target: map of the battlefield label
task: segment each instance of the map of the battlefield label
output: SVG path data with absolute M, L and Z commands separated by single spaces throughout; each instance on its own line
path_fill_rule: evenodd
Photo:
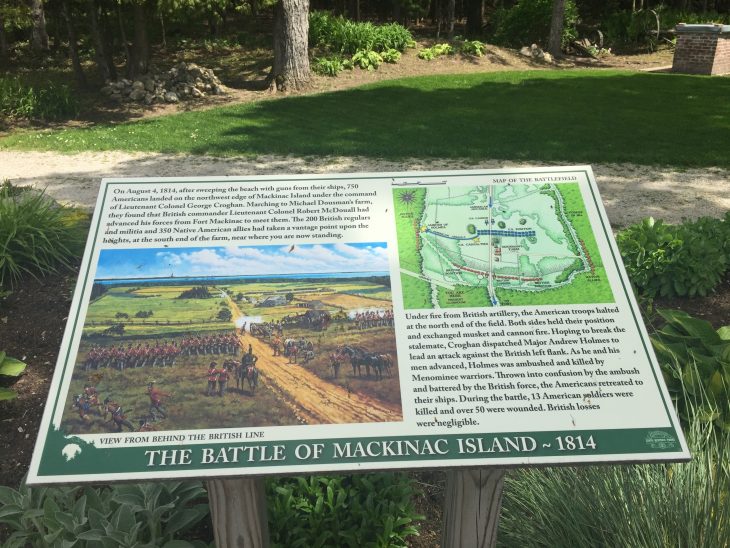
M 537 304 L 610 303 L 614 300 L 587 216 L 578 183 L 539 183 L 460 186 L 439 186 L 394 189 L 401 275 L 405 309 L 483 307 Z

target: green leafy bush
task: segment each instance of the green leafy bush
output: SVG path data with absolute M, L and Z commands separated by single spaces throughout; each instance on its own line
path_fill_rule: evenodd
M 59 268 L 68 268 L 82 252 L 88 223 L 88 216 L 76 210 L 61 207 L 52 199 L 41 192 L 28 191 L 15 194 L 10 185 L 4 185 L 0 191 L 0 288 L 4 285 L 14 285 L 24 274 L 41 275 L 55 271 Z
M 511 9 L 495 11 L 494 20 L 495 31 L 493 39 L 495 43 L 515 47 L 519 47 L 535 43 L 546 47 L 549 37 L 553 0 L 519 0 Z M 565 45 L 576 38 L 577 34 L 575 26 L 578 20 L 578 11 L 574 0 L 566 0 L 562 44 Z
M 652 335 L 651 339 L 659 361 L 667 387 L 677 407 L 679 415 L 685 425 L 694 420 L 708 422 L 725 431 L 730 431 L 730 325 L 715 330 L 709 322 L 693 317 L 683 311 L 657 311 L 667 323 Z M 702 401 L 698 406 L 695 402 Z
M 663 297 L 707 295 L 721 280 L 730 265 L 730 213 L 723 219 L 704 218 L 679 225 L 671 225 L 649 218 L 620 232 L 617 240 L 628 275 L 639 292 L 648 297 L 659 295 Z
M 398 50 L 394 49 L 389 49 L 382 52 L 382 58 L 384 62 L 389 63 L 396 63 L 401 59 L 401 54 Z
M 310 14 L 310 29 L 309 36 L 311 45 L 322 49 L 348 55 L 353 55 L 360 51 L 372 51 L 381 52 L 391 49 L 395 49 L 402 52 L 413 39 L 411 33 L 401 25 L 394 23 L 382 25 L 375 25 L 369 22 L 356 22 L 348 20 L 340 16 L 336 17 L 326 12 L 315 11 Z
M 436 44 L 430 48 L 424 48 L 418 52 L 418 58 L 429 61 L 439 56 L 445 55 L 449 55 L 454 53 L 454 48 L 447 43 L 439 43 L 441 44 Z
M 26 367 L 25 363 L 19 360 L 9 357 L 4 351 L 0 351 L 0 379 L 2 376 L 11 377 L 18 377 L 22 374 Z M 13 390 L 5 387 L 0 387 L 0 401 L 14 399 L 18 394 Z
M 63 85 L 49 84 L 40 88 L 27 85 L 17 78 L 0 77 L 0 114 L 10 117 L 46 120 L 57 120 L 75 116 L 78 112 L 78 103 L 75 96 L 67 86 Z
M 466 40 L 461 44 L 460 51 L 464 54 L 477 56 L 479 57 L 483 56 L 486 51 L 486 45 L 478 40 Z
M 655 15 L 649 10 L 632 11 L 616 11 L 609 14 L 601 21 L 606 44 L 613 46 L 642 46 L 653 50 L 656 45 L 656 34 L 657 24 Z
M 383 61 L 383 57 L 378 53 L 372 50 L 359 50 L 352 57 L 353 64 L 365 70 L 373 70 L 378 68 Z
M 407 538 L 418 533 L 412 522 L 424 518 L 416 515 L 412 500 L 413 490 L 411 482 L 405 474 L 378 473 L 347 476 L 343 475 L 331 477 L 315 476 L 270 480 L 267 485 L 271 546 L 289 548 L 319 546 L 330 546 L 358 548 L 363 546 L 384 547 L 405 547 Z
M 320 58 L 315 58 L 312 64 L 312 70 L 317 74 L 333 77 L 337 76 L 344 68 L 342 58 L 338 56 L 332 56 L 334 57 Z
M 208 544 L 199 541 L 189 542 L 175 539 L 182 536 L 209 513 L 206 494 L 200 482 L 173 482 L 169 483 L 127 484 L 101 488 L 85 487 L 29 488 L 23 484 L 19 490 L 0 486 L 0 524 L 4 524 L 12 533 L 3 546 L 7 548 L 22 548 L 29 545 L 35 548 L 70 546 L 77 548 L 106 548 L 156 546 L 175 548 L 203 546 Z

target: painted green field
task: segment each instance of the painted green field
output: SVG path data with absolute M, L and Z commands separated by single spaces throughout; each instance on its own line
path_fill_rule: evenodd
M 120 314 L 126 314 L 133 322 L 138 313 L 153 313 L 147 319 L 148 321 L 199 322 L 214 320 L 219 309 L 226 304 L 214 288 L 209 288 L 214 297 L 203 299 L 179 298 L 182 292 L 191 289 L 191 285 L 175 286 L 140 287 L 132 286 L 118 286 L 111 289 L 101 297 L 90 304 L 87 314 L 87 322 L 99 322 L 120 321 Z

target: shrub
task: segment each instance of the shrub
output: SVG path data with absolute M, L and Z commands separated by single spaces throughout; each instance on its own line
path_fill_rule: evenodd
M 11 185 L 4 185 L 0 191 L 0 286 L 7 285 L 13 286 L 25 274 L 36 276 L 56 271 L 60 268 L 70 268 L 77 257 L 81 255 L 88 223 L 88 216 L 76 210 L 61 207 L 52 199 L 41 192 L 29 191 L 14 195 Z
M 444 55 L 449 55 L 454 53 L 453 47 L 447 43 L 439 43 L 441 44 L 436 44 L 430 48 L 425 48 L 418 52 L 418 58 L 430 61 L 436 57 Z
M 41 88 L 33 87 L 23 83 L 18 78 L 0 77 L 0 114 L 10 117 L 25 118 L 45 120 L 57 120 L 67 118 L 78 114 L 78 103 L 75 96 L 66 85 L 49 84 Z
M 463 54 L 472 55 L 480 57 L 483 56 L 486 51 L 486 45 L 478 40 L 467 40 L 462 43 L 460 50 Z
M 549 37 L 553 0 L 520 0 L 510 9 L 497 11 L 494 17 L 495 28 L 494 39 L 495 43 L 515 47 L 519 47 L 535 43 L 545 46 Z M 562 44 L 566 45 L 577 37 L 575 26 L 578 20 L 578 11 L 574 0 L 566 0 Z
M 389 63 L 396 63 L 401 59 L 401 54 L 398 50 L 394 49 L 387 49 L 382 54 L 382 58 L 384 62 Z
M 619 232 L 617 240 L 628 275 L 639 292 L 648 297 L 659 295 L 663 297 L 707 295 L 721 280 L 730 265 L 730 213 L 723 219 L 704 218 L 679 225 L 668 225 L 650 218 Z
M 312 70 L 317 74 L 334 77 L 338 75 L 343 69 L 343 61 L 341 57 L 337 56 L 326 58 L 315 58 L 312 64 Z
M 720 429 L 730 431 L 730 325 L 716 330 L 707 321 L 695 318 L 684 312 L 664 310 L 658 312 L 667 324 L 653 334 L 651 339 L 659 361 L 667 387 L 677 407 L 680 418 L 686 426 L 693 421 L 710 422 Z
M 378 473 L 374 474 L 342 475 L 331 477 L 315 476 L 277 479 L 267 482 L 271 546 L 289 547 L 330 546 L 353 547 L 367 546 L 384 547 L 405 547 L 407 538 L 418 533 L 412 522 L 424 518 L 416 514 L 412 501 L 413 487 L 407 475 L 402 473 Z
M 346 55 L 353 55 L 360 51 L 367 51 L 372 50 L 378 52 L 394 49 L 403 52 L 413 39 L 410 32 L 402 26 L 395 23 L 376 26 L 369 22 L 354 22 L 341 17 L 335 17 L 326 12 L 315 11 L 310 14 L 310 45 Z
M 0 486 L 0 523 L 6 525 L 12 533 L 3 546 L 7 548 L 73 546 L 77 547 L 162 546 L 169 542 L 177 548 L 207 546 L 201 542 L 172 541 L 178 536 L 182 536 L 208 514 L 208 504 L 204 497 L 206 493 L 199 482 L 172 482 L 168 483 L 130 484 L 98 488 L 84 487 L 29 488 L 23 484 L 18 490 Z
M 358 50 L 352 57 L 353 64 L 365 70 L 373 70 L 378 68 L 383 61 L 383 57 L 378 53 L 372 50 Z

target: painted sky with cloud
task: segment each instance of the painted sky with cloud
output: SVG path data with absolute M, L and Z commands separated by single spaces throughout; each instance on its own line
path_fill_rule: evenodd
M 192 248 L 122 249 L 102 250 L 95 278 L 100 279 L 143 278 L 168 277 L 172 274 L 176 277 L 228 276 L 362 272 L 384 272 L 389 270 L 387 244 L 380 243 L 320 244 L 291 246 L 219 247 Z

